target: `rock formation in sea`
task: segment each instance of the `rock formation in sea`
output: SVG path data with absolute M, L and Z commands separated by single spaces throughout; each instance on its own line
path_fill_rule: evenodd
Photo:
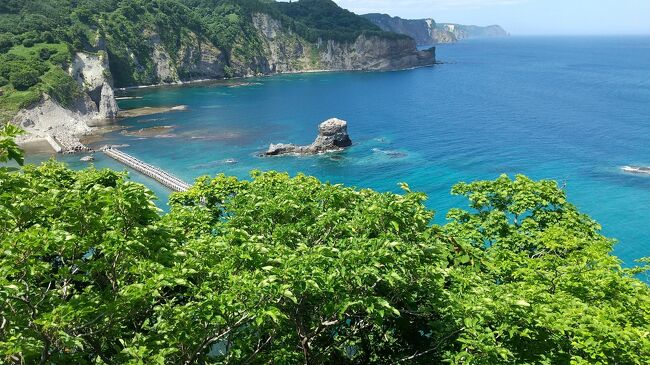
M 625 166 L 621 168 L 621 169 L 626 172 L 640 174 L 649 174 L 650 176 L 650 167 L 640 166 Z
M 319 133 L 315 140 L 312 144 L 305 146 L 299 146 L 292 144 L 286 144 L 282 143 L 276 144 L 271 144 L 269 148 L 264 155 L 269 156 L 273 156 L 291 154 L 310 155 L 336 151 L 339 151 L 352 145 L 347 129 L 347 122 L 336 118 L 332 118 L 324 122 L 319 125 Z

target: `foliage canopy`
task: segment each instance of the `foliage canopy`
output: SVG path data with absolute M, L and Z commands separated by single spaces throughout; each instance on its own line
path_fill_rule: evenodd
M 625 270 L 611 252 L 613 241 L 601 235 L 599 225 L 567 202 L 564 192 L 552 181 L 533 181 L 523 176 L 457 184 L 452 193 L 468 197 L 470 208 L 452 210 L 445 226 L 429 225 L 434 213 L 424 207 L 425 196 L 403 185 L 404 194 L 381 193 L 322 183 L 313 177 L 254 171 L 249 182 L 225 176 L 199 178 L 191 190 L 171 196 L 169 212 L 164 214 L 155 207 L 153 194 L 143 186 L 129 181 L 126 174 L 92 168 L 75 172 L 54 161 L 13 171 L 0 167 L 0 357 L 7 363 L 148 364 L 436 364 L 644 364 L 650 362 L 650 292 L 648 286 L 634 277 L 644 269 Z M 0 159 L 16 158 L 11 138 L 17 131 L 5 130 L 0 144 Z

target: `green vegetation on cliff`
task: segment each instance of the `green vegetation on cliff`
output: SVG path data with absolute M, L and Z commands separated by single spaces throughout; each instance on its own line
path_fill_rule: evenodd
M 65 44 L 51 44 L 39 43 L 28 47 L 21 44 L 9 47 L 4 54 L 0 54 L 0 122 L 7 120 L 19 110 L 39 100 L 42 93 L 47 93 L 62 104 L 67 105 L 80 93 L 80 88 L 64 69 L 70 61 L 71 55 L 70 51 Z
M 263 72 L 259 64 L 264 55 L 261 42 L 252 22 L 252 15 L 256 13 L 266 13 L 281 21 L 285 27 L 311 42 L 330 39 L 351 42 L 363 33 L 386 37 L 400 37 L 393 34 L 384 32 L 365 19 L 340 8 L 332 0 L 305 0 L 289 3 L 259 0 L 35 0 L 18 1 L 11 0 L 0 3 L 0 55 L 18 44 L 31 48 L 35 43 L 68 44 L 71 51 L 95 51 L 106 48 L 117 87 L 168 81 L 159 79 L 153 54 L 157 43 L 161 45 L 173 65 L 197 62 L 198 52 L 186 54 L 181 51 L 186 48 L 198 49 L 201 43 L 216 47 L 225 56 L 223 76 L 237 76 L 252 72 Z M 190 79 L 194 77 L 192 68 L 179 67 L 179 79 Z M 25 74 L 27 80 L 34 74 Z
M 457 185 L 452 192 L 468 198 L 469 209 L 452 209 L 446 226 L 429 225 L 434 213 L 423 206 L 426 197 L 403 186 L 404 194 L 391 194 L 321 183 L 313 177 L 253 172 L 250 182 L 223 176 L 200 178 L 189 192 L 172 195 L 170 213 L 162 214 L 153 203 L 154 195 L 142 185 L 128 181 L 126 174 L 92 168 L 75 172 L 54 161 L 38 166 L 27 166 L 18 171 L 0 168 L 0 362 L 12 364 L 558 364 L 647 364 L 650 360 L 650 287 L 634 277 L 646 269 L 623 269 L 618 259 L 609 255 L 614 241 L 601 235 L 599 225 L 570 204 L 555 181 L 534 181 L 522 176 Z M 21 158 L 12 138 L 16 129 L 0 130 L 0 161 Z

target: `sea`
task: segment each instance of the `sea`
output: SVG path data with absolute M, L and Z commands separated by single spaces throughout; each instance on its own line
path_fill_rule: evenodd
M 392 72 L 353 72 L 294 74 L 179 86 L 122 91 L 121 108 L 186 106 L 185 110 L 131 118 L 119 121 L 120 128 L 91 143 L 95 148 L 105 144 L 126 145 L 122 150 L 142 160 L 162 168 L 189 182 L 200 176 L 223 174 L 248 179 L 251 170 L 274 170 L 312 175 L 324 181 L 386 192 L 400 192 L 399 182 L 428 195 L 427 206 L 436 212 L 435 223 L 443 224 L 450 207 L 467 207 L 466 199 L 449 194 L 454 183 L 496 178 L 502 174 L 524 174 L 536 179 L 553 179 L 566 189 L 570 201 L 601 224 L 605 235 L 618 241 L 613 252 L 629 267 L 639 258 L 650 256 L 650 175 L 626 173 L 621 168 L 626 165 L 650 166 L 650 37 L 514 37 L 472 40 L 437 47 L 440 64 L 426 68 Z M 310 144 L 316 136 L 319 123 L 333 116 L 347 121 L 354 145 L 344 152 L 310 157 L 259 157 L 274 142 Z M 147 185 L 157 194 L 159 207 L 166 210 L 169 191 L 133 170 L 130 178 Z M 124 170 L 123 166 L 97 152 L 95 166 Z M 56 156 L 76 169 L 88 166 L 75 156 Z M 50 153 L 29 154 L 28 161 L 37 162 L 50 158 Z

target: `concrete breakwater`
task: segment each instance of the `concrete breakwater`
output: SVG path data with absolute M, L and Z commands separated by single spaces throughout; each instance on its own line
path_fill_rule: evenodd
M 105 147 L 100 150 L 106 154 L 106 155 L 127 166 L 158 182 L 164 186 L 176 192 L 183 192 L 188 190 L 191 186 L 191 185 L 159 168 L 141 161 L 134 157 L 115 148 Z

